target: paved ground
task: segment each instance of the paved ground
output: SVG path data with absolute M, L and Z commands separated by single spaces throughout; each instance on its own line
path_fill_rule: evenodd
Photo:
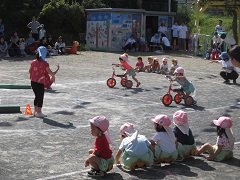
M 174 57 L 179 60 L 179 64 L 185 68 L 188 79 L 192 81 L 196 88 L 194 99 L 198 101 L 196 106 L 186 107 L 182 103 L 178 105 L 173 102 L 170 107 L 165 107 L 161 102 L 160 98 L 166 93 L 169 83 L 163 76 L 152 73 L 138 73 L 137 77 L 142 83 L 139 88 L 135 88 L 135 81 L 133 89 L 126 89 L 121 86 L 118 78 L 116 88 L 107 88 L 106 81 L 112 74 L 111 64 L 118 62 L 119 53 L 87 52 L 81 52 L 81 54 L 47 58 L 52 70 L 56 68 L 55 64 L 60 63 L 60 70 L 56 78 L 56 84 L 52 85 L 52 90 L 46 91 L 45 95 L 43 112 L 49 116 L 43 120 L 19 113 L 11 114 L 0 114 L 0 180 L 22 180 L 45 179 L 69 180 L 92 179 L 87 176 L 88 168 L 84 168 L 84 161 L 87 156 L 87 150 L 92 148 L 94 139 L 91 135 L 88 120 L 97 115 L 104 115 L 110 119 L 110 131 L 116 145 L 112 147 L 115 154 L 120 143 L 119 136 L 119 127 L 126 122 L 133 122 L 141 133 L 150 138 L 155 133 L 150 118 L 160 114 L 166 114 L 171 117 L 174 112 L 181 109 L 187 112 L 190 120 L 189 124 L 194 134 L 197 146 L 207 142 L 214 144 L 216 140 L 216 127 L 212 124 L 212 120 L 224 115 L 232 117 L 234 124 L 233 131 L 236 138 L 236 142 L 233 159 L 222 163 L 207 161 L 201 157 L 196 157 L 180 163 L 165 164 L 161 167 L 155 167 L 137 170 L 133 172 L 126 172 L 120 168 L 116 167 L 103 178 L 98 179 L 204 179 L 239 179 L 240 155 L 240 134 L 239 130 L 240 126 L 239 118 L 240 108 L 239 86 L 222 84 L 223 80 L 219 77 L 220 65 L 188 55 L 176 54 L 169 55 L 149 53 L 129 53 L 131 64 L 135 64 L 137 55 L 142 55 L 145 63 L 148 55 L 155 55 L 161 59 L 166 56 L 170 58 Z M 30 84 L 28 72 L 30 60 L 34 57 L 29 57 L 25 59 L 0 59 L 0 70 L 1 84 Z M 20 104 L 23 113 L 28 102 L 33 108 L 33 93 L 31 89 L 0 89 L 0 99 L 2 104 Z M 123 73 L 118 68 L 118 73 Z

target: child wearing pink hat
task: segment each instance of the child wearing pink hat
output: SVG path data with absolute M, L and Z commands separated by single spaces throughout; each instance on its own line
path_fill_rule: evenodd
M 139 168 L 144 166 L 148 167 L 152 165 L 153 163 L 153 151 L 152 153 L 153 148 L 152 148 L 151 144 L 144 135 L 140 135 L 137 130 L 133 127 L 134 125 L 130 123 L 125 123 L 125 124 L 121 126 L 120 130 L 122 141 L 116 154 L 115 159 L 116 164 L 120 164 L 120 156 L 126 170 L 127 169 L 134 170 L 135 168 Z
M 119 59 L 120 63 L 118 64 L 113 64 L 111 65 L 116 65 L 117 67 L 121 66 L 125 69 L 127 70 L 125 74 L 124 74 L 127 81 L 127 75 L 132 76 L 132 80 L 133 79 L 135 80 L 137 84 L 136 87 L 139 87 L 141 83 L 137 80 L 135 76 L 136 76 L 136 74 L 133 68 L 129 64 L 127 61 L 128 61 L 128 56 L 127 58 L 126 54 L 121 54 L 123 55 L 120 55 Z
M 228 117 L 223 117 L 225 116 L 221 117 L 217 120 L 213 120 L 213 122 L 217 127 L 217 136 L 218 134 L 216 145 L 213 145 L 213 146 L 208 143 L 204 144 L 201 148 L 196 151 L 195 155 L 200 155 L 201 153 L 208 152 L 210 156 L 206 157 L 207 160 L 222 161 L 230 158 L 233 157 L 233 151 L 235 138 L 234 137 L 231 129 L 232 125 L 232 120 Z
M 169 73 L 168 64 L 168 59 L 167 58 L 163 58 L 162 60 L 162 64 L 160 66 L 160 72 L 158 73 L 163 74 L 164 74 L 164 75 Z
M 159 115 L 158 115 L 150 121 L 154 122 L 154 128 L 156 132 L 156 134 L 152 137 L 150 141 L 151 143 L 154 147 L 155 165 L 161 165 L 161 162 L 164 162 L 169 163 L 176 160 L 178 156 L 178 154 L 175 143 L 176 139 L 170 126 L 171 125 L 171 121 L 169 117 L 167 115 L 163 115 L 161 114 Z
M 91 131 L 92 135 L 96 137 L 94 144 L 94 149 L 90 149 L 89 152 L 89 156 L 86 160 L 85 163 L 85 167 L 91 165 L 92 167 L 90 171 L 88 171 L 88 175 L 91 176 L 104 176 L 106 172 L 111 170 L 113 167 L 114 162 L 114 158 L 112 155 L 112 151 L 110 148 L 109 144 L 113 144 L 113 143 L 109 135 L 108 129 L 109 127 L 109 121 L 106 117 L 102 116 L 97 116 L 92 119 L 90 119 Z
M 181 67 L 177 67 L 179 68 L 175 69 L 174 74 L 175 74 L 175 78 L 170 77 L 172 76 L 167 75 L 168 78 L 172 81 L 177 81 L 178 85 L 179 83 L 181 87 L 180 89 L 173 89 L 176 91 L 180 91 L 182 92 L 182 96 L 186 99 L 189 95 L 195 91 L 195 89 L 191 81 L 188 80 L 184 75 L 184 69 Z M 196 101 L 193 101 L 194 104 L 196 104 Z
M 173 114 L 173 123 L 175 126 L 173 130 L 174 136 L 175 134 L 177 144 L 177 148 L 179 156 L 178 160 L 181 160 L 189 158 L 192 155 L 194 155 L 196 148 L 195 142 L 191 129 L 189 128 L 188 121 L 187 113 L 181 110 L 177 111 Z

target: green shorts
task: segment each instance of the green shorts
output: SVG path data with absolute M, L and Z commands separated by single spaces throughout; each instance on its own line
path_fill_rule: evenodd
M 217 161 L 221 161 L 226 160 L 232 157 L 233 157 L 233 152 L 229 150 L 223 150 L 212 160 Z M 216 151 L 218 147 L 216 146 L 218 145 L 214 145 L 213 147 L 214 153 Z
M 196 150 L 197 149 L 195 144 L 191 145 L 182 145 L 182 144 L 178 142 L 178 147 L 177 149 L 178 153 L 181 157 L 185 158 L 185 159 L 190 157 L 190 156 L 194 155 L 194 153 Z
M 191 93 L 195 91 L 195 89 L 192 83 L 190 82 L 189 86 L 182 86 L 184 92 L 189 93 L 187 92 L 191 92 Z
M 127 74 L 130 76 L 136 76 L 136 74 L 133 68 L 129 70 L 127 70 Z
M 161 149 L 157 144 L 155 147 L 155 155 L 157 159 L 163 162 L 165 162 L 169 163 L 176 160 L 178 156 L 178 152 L 176 149 L 174 152 L 170 153 L 165 152 L 161 150 Z
M 112 156 L 111 158 L 107 159 L 100 158 L 100 162 L 99 167 L 100 171 L 105 172 L 109 169 L 108 168 L 109 164 L 114 164 L 114 157 Z
M 121 156 L 121 159 L 123 163 L 125 168 L 128 169 L 130 169 L 131 165 L 136 162 L 144 162 L 142 161 L 148 162 L 151 166 L 153 163 L 153 153 L 149 148 L 148 152 L 140 156 L 136 156 L 130 155 L 125 151 L 124 150 Z

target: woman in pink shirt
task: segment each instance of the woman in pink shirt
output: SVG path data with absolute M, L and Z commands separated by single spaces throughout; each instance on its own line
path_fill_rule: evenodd
M 44 89 L 45 77 L 47 73 L 51 75 L 51 78 L 54 83 L 55 81 L 55 76 L 54 71 L 53 73 L 49 67 L 49 64 L 47 63 L 45 59 L 47 54 L 47 50 L 46 47 L 42 46 L 41 46 L 37 49 L 36 58 L 37 59 L 32 60 L 31 63 L 29 71 L 30 75 L 31 83 L 32 88 L 35 95 L 34 104 L 34 116 L 41 118 L 45 117 L 47 116 L 42 113 L 42 108 L 44 96 Z

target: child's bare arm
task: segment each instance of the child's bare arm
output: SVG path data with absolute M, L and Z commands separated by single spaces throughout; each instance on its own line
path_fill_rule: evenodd
M 121 164 L 120 159 L 120 155 L 121 157 L 122 151 L 120 150 L 118 150 L 117 155 L 116 153 L 115 160 L 116 164 Z

